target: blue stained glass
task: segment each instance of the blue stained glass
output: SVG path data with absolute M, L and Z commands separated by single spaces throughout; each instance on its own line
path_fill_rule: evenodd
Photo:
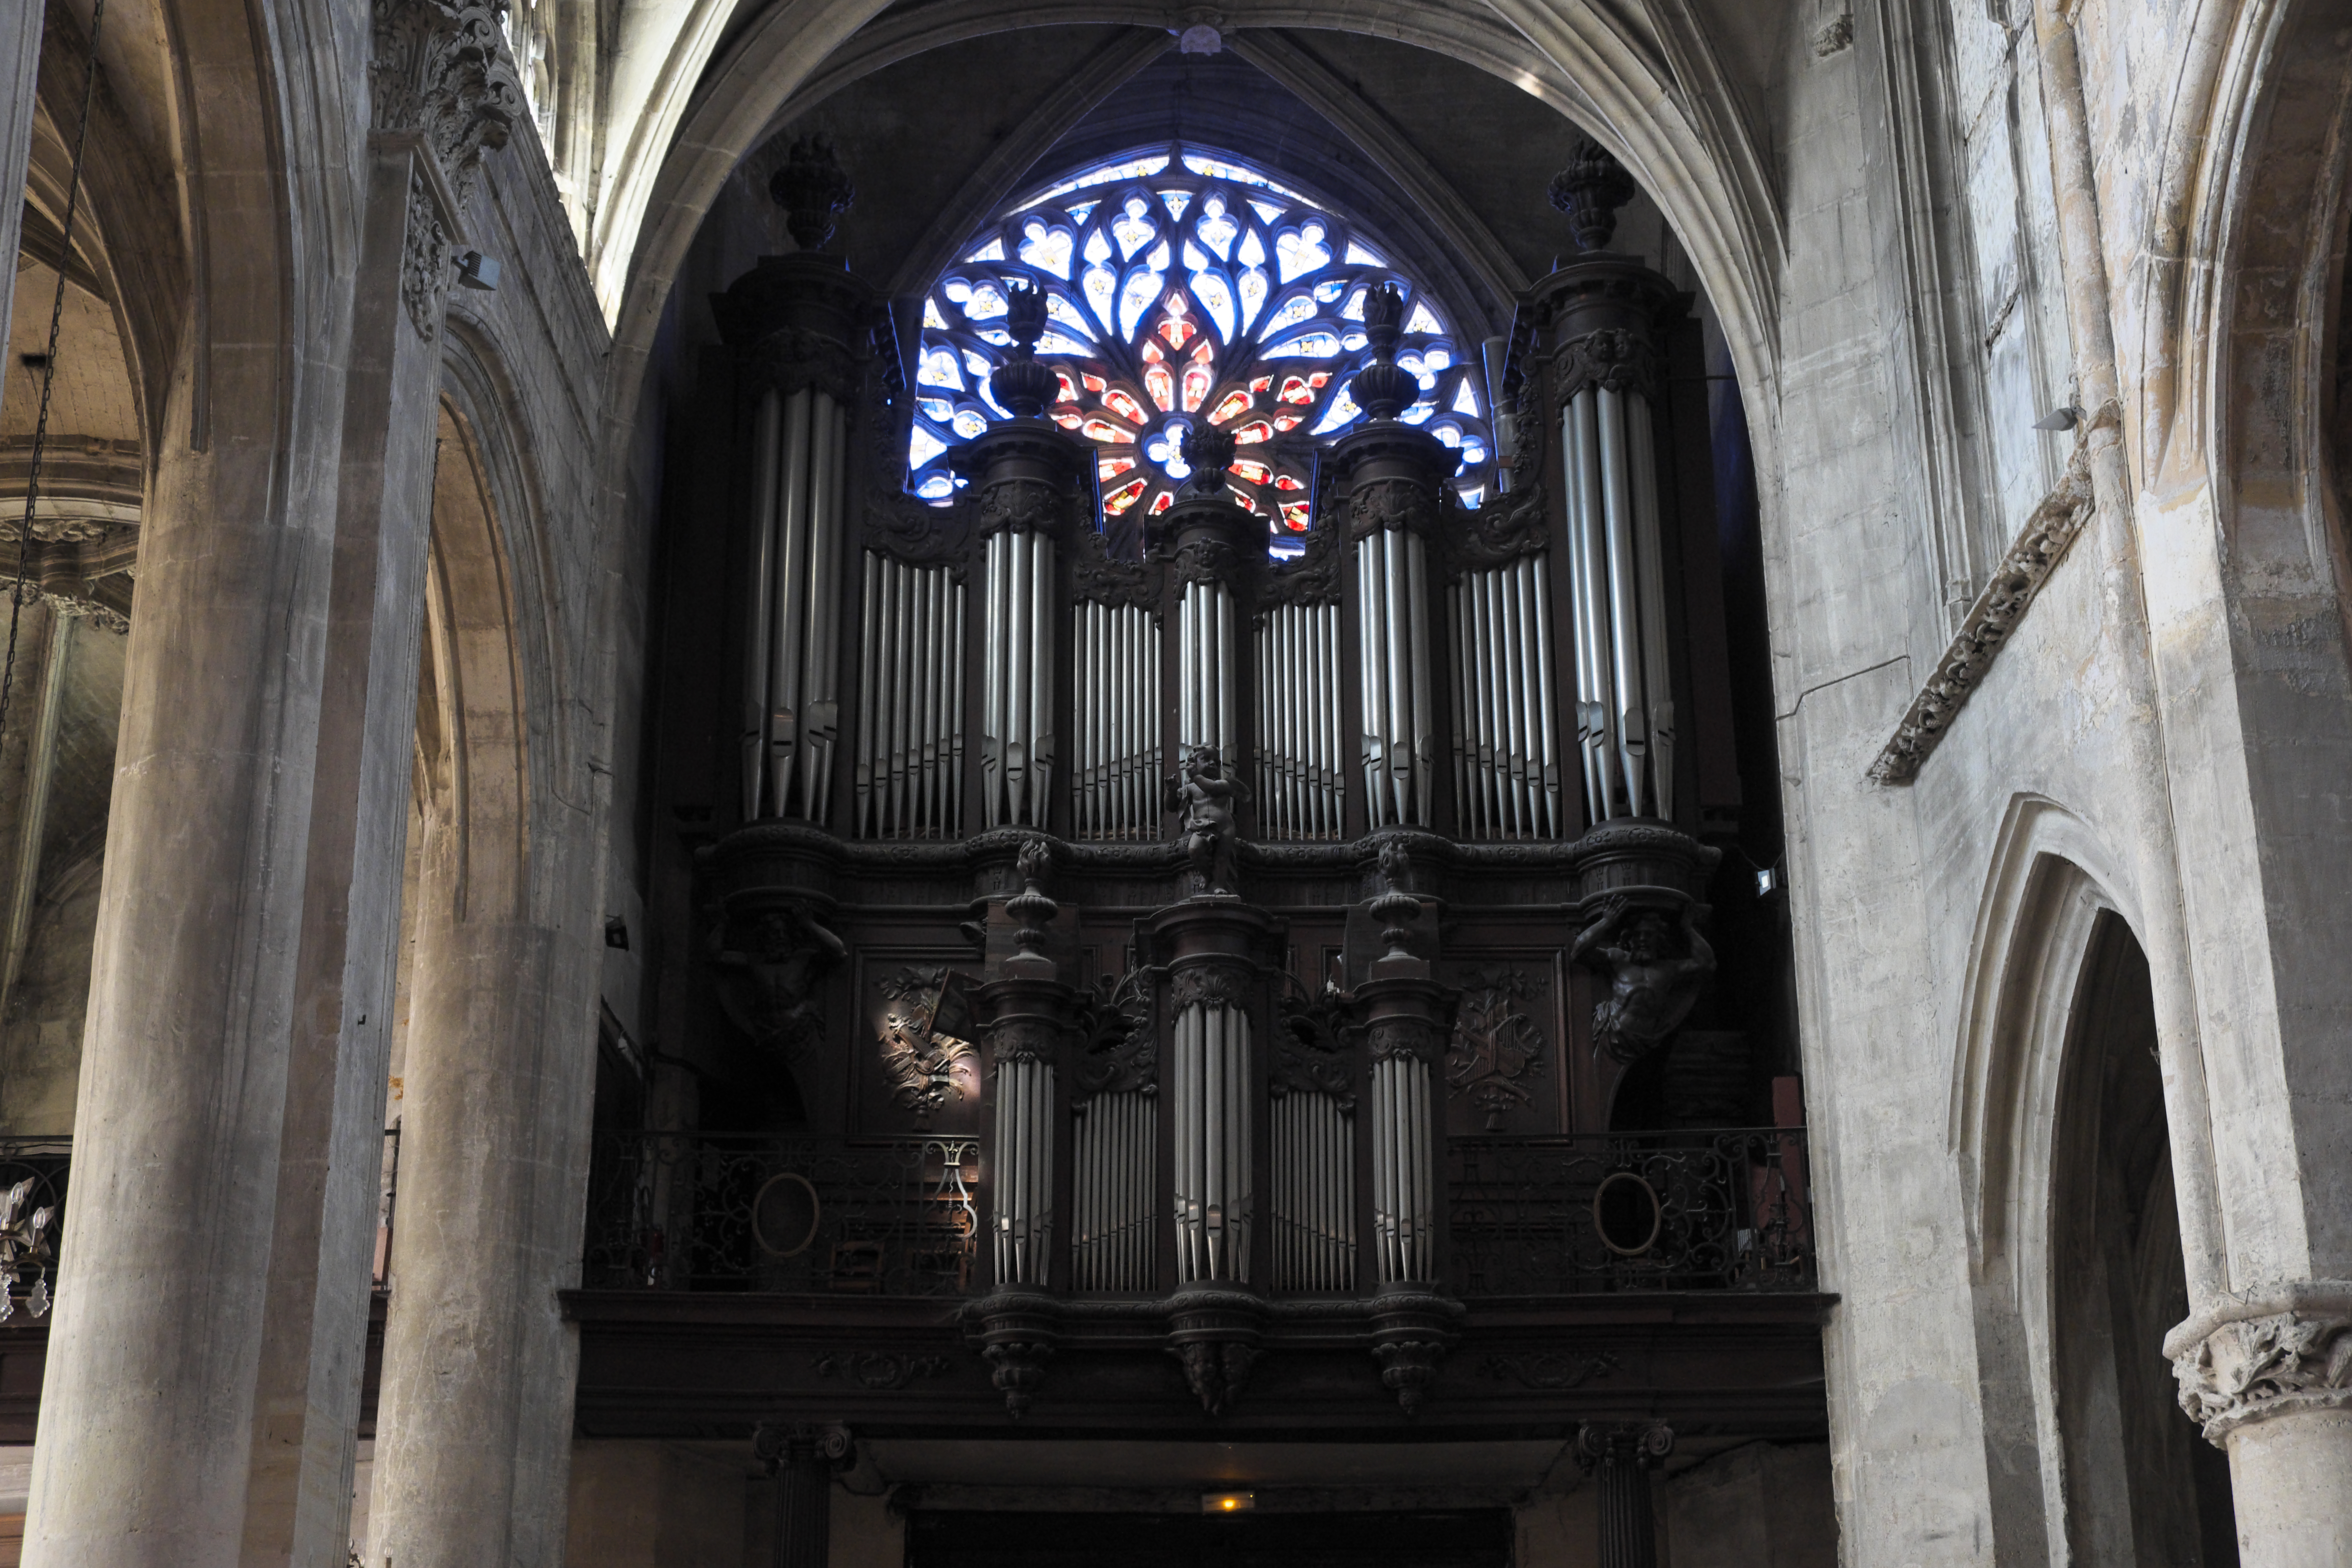
M 1431 418 L 1435 410 L 1433 403 L 1420 402 L 1406 409 L 1401 416 L 1403 422 L 1417 426 L 1424 423 Z
M 1454 412 L 1475 416 L 1480 413 L 1471 378 L 1465 376 L 1460 383 L 1450 407 Z
M 1488 455 L 1486 446 L 1475 438 L 1465 439 L 1462 447 L 1465 464 L 1473 467 L 1482 465 L 1486 462 Z
M 967 407 L 956 412 L 952 418 L 951 426 L 956 436 L 968 440 L 977 437 L 984 432 L 987 423 L 976 411 Z
M 1324 242 L 1328 231 L 1320 221 L 1309 219 L 1297 232 L 1277 236 L 1276 245 L 1280 279 L 1286 283 L 1328 265 L 1331 259 L 1331 248 Z
M 980 331 L 977 334 L 982 340 L 998 347 L 1011 347 L 1014 341 L 1007 331 L 1002 328 L 991 328 Z
M 935 299 L 927 296 L 924 302 L 923 325 L 929 328 L 945 329 L 948 324 Z
M 1168 269 L 1172 254 L 1167 242 L 1163 240 L 1146 259 L 1146 265 L 1156 271 L 1164 273 Z
M 1271 225 L 1278 221 L 1286 209 L 1279 205 L 1252 197 L 1248 204 L 1265 224 Z
M 1316 303 L 1311 297 L 1303 294 L 1291 297 L 1266 322 L 1265 331 L 1269 333 L 1310 319 L 1316 314 Z
M 1242 309 L 1240 325 L 1242 331 L 1246 331 L 1271 292 L 1270 282 L 1262 268 L 1253 268 L 1241 278 L 1239 284 Z
M 1196 226 L 1196 231 L 1202 242 L 1213 249 L 1220 259 L 1230 259 L 1234 240 L 1241 232 L 1240 226 L 1228 216 L 1223 196 L 1212 195 L 1203 204 L 1203 216 Z
M 910 435 L 908 450 L 910 467 L 919 468 L 947 450 L 948 443 L 922 424 L 919 423 L 913 426 Z
M 1346 250 L 1345 258 L 1348 263 L 1355 265 L 1385 266 L 1384 259 L 1360 242 L 1350 240 Z
M 935 422 L 945 424 L 951 420 L 954 410 L 953 405 L 949 399 L 939 397 L 925 397 L 918 399 L 918 405 L 925 416 Z
M 1071 205 L 1066 209 L 1075 222 L 1083 225 L 1099 205 L 1099 201 L 1087 201 Z
M 1117 290 L 1117 277 L 1108 267 L 1097 266 L 1089 268 L 1084 277 L 1083 287 L 1087 303 L 1107 331 L 1113 329 L 1113 302 Z
M 1459 491 L 1463 504 L 1466 510 L 1477 510 L 1482 502 L 1484 491 L 1484 486 L 1470 486 L 1461 488 Z
M 964 384 L 953 352 L 944 347 L 931 349 L 925 353 L 918 375 L 919 384 L 961 390 Z
M 1328 279 L 1316 285 L 1312 296 L 1319 302 L 1328 304 L 1338 300 L 1348 288 L 1349 280 L 1345 279 Z
M 1210 258 L 1194 243 L 1189 238 L 1184 243 L 1182 253 L 1183 264 L 1188 271 L 1197 272 L 1208 265 Z
M 969 281 L 961 279 L 950 279 L 941 285 L 940 291 L 946 299 L 961 307 L 971 299 L 971 287 Z
M 992 283 L 982 282 L 971 289 L 967 300 L 962 302 L 965 314 L 974 321 L 992 320 L 1003 317 L 1007 313 L 1008 307 L 1004 293 Z
M 1162 191 L 1158 193 L 1173 218 L 1181 220 L 1191 203 L 1192 193 L 1184 191 Z
M 1309 433 L 1319 436 L 1332 433 L 1344 427 L 1361 416 L 1362 410 L 1355 402 L 1348 386 L 1342 384 L 1334 395 L 1323 419 Z
M 965 368 L 975 377 L 978 384 L 984 387 L 993 368 L 988 359 L 975 352 L 968 350 L 963 354 Z
M 1158 235 L 1158 227 L 1148 216 L 1149 205 L 1141 195 L 1128 197 L 1123 216 L 1110 223 L 1110 231 L 1118 242 L 1122 258 L 1130 258 Z
M 1407 333 L 1442 333 L 1445 329 L 1425 301 L 1417 300 L 1402 329 Z
M 1024 227 L 1024 237 L 1019 248 L 1019 255 L 1024 261 L 1050 272 L 1055 277 L 1068 279 L 1075 237 L 1066 229 L 1049 229 L 1042 219 L 1032 218 Z
M 943 500 L 952 495 L 955 487 L 950 476 L 943 473 L 935 473 L 927 477 L 915 488 L 914 494 L 922 499 L 932 500 Z
M 1341 312 L 1343 319 L 1361 321 L 1364 318 L 1364 306 L 1369 289 L 1358 289 L 1349 299 Z
M 1195 271 L 1191 279 L 1192 292 L 1215 323 L 1219 336 L 1224 342 L 1232 343 L 1235 333 L 1235 308 L 1232 290 L 1221 274 L 1206 271 Z
M 1452 353 L 1443 345 L 1430 345 L 1423 351 L 1423 361 L 1431 370 L 1442 370 L 1454 363 Z
M 1047 331 L 1040 339 L 1036 348 L 1036 353 L 1085 357 L 1093 351 L 1088 343 L 1076 340 L 1058 331 Z
M 1341 337 L 1341 344 L 1343 349 L 1350 353 L 1361 352 L 1367 345 L 1368 338 L 1362 331 L 1349 331 Z
M 992 240 L 965 258 L 968 262 L 997 262 L 1004 259 L 1004 252 L 1001 238 Z
M 1091 170 L 1048 190 L 1039 200 L 1049 200 L 1080 190 L 1126 178 L 1150 178 L 1165 171 L 1170 160 L 1164 155 L 1136 159 Z
M 1095 336 L 1094 329 L 1073 305 L 1060 292 L 1049 292 L 1046 302 L 1049 320 L 1066 327 L 1083 338 L 1090 340 Z
M 1120 338 L 1130 339 L 1134 336 L 1136 323 L 1142 314 L 1158 298 L 1163 273 L 1148 268 L 1137 268 L 1129 273 L 1120 297 L 1118 331 Z
M 1328 330 L 1316 330 L 1304 333 L 1286 342 L 1262 351 L 1261 357 L 1268 360 L 1283 358 L 1328 358 L 1341 352 L 1341 340 Z
M 1449 423 L 1441 423 L 1431 427 L 1431 434 L 1446 446 L 1457 448 L 1461 446 L 1462 435 L 1458 427 Z
M 1112 254 L 1110 241 L 1099 228 L 1090 233 L 1086 242 L 1083 253 L 1087 261 L 1093 264 L 1099 264 L 1108 260 Z
M 1258 234 L 1255 231 L 1246 233 L 1242 241 L 1238 258 L 1245 266 L 1255 267 L 1262 266 L 1267 258 L 1267 252 Z

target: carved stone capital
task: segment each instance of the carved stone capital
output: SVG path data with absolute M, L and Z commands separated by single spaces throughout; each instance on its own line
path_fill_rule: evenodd
M 990 1366 L 992 1384 L 1003 1396 L 1009 1415 L 1017 1420 L 1025 1416 L 1045 1380 L 1046 1363 L 1052 1359 L 1059 1340 L 1059 1303 L 1050 1297 L 1018 1291 L 1000 1291 L 975 1303 L 971 1316 L 977 1320 L 981 1353 Z
M 853 1461 L 855 1450 L 853 1435 L 845 1426 L 779 1419 L 760 1422 L 753 1434 L 754 1453 L 772 1476 L 786 1468 L 823 1466 L 835 1469 L 846 1468 Z
M 449 286 L 451 243 L 438 202 L 421 171 L 412 171 L 402 260 L 400 288 L 403 304 L 416 331 L 428 342 L 437 335 Z
M 2173 1360 L 2179 1404 L 2210 1442 L 2221 1447 L 2229 1431 L 2284 1413 L 2352 1408 L 2352 1316 L 2290 1310 L 2222 1324 Z
M 381 132 L 422 133 L 462 206 L 469 196 L 482 151 L 503 147 L 525 111 L 524 98 L 499 26 L 503 6 L 492 0 L 373 0 L 370 74 L 373 128 Z

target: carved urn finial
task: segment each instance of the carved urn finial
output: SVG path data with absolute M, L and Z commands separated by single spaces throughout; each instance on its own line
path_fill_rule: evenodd
M 1419 395 L 1419 378 L 1394 364 L 1404 310 L 1403 297 L 1392 281 L 1370 291 L 1365 300 L 1364 316 L 1371 362 L 1358 373 L 1349 384 L 1350 394 L 1370 418 L 1377 420 L 1394 420 Z
M 1024 891 L 1008 900 L 1005 910 L 1018 922 L 1014 934 L 1018 959 L 1043 961 L 1045 956 L 1042 951 L 1045 926 L 1058 913 L 1058 904 L 1041 890 L 1041 884 L 1050 872 L 1052 858 L 1050 845 L 1043 838 L 1032 838 L 1024 843 L 1016 862 L 1024 884 Z
M 837 217 L 851 209 L 856 193 L 838 161 L 831 138 L 821 133 L 800 137 L 792 147 L 785 164 L 771 177 L 770 195 L 786 211 L 788 230 L 802 250 L 821 251 L 833 240 Z
M 1045 297 L 1034 282 L 1009 276 L 1003 280 L 1008 307 L 1004 328 L 1014 342 L 1011 357 L 993 373 L 989 385 L 997 402 L 1017 418 L 1038 418 L 1058 392 L 1058 379 L 1051 368 L 1035 360 L 1035 344 L 1044 332 L 1046 321 Z
M 1554 176 L 1548 190 L 1550 203 L 1569 219 L 1573 238 L 1580 251 L 1591 253 L 1605 249 L 1613 237 L 1619 209 L 1633 200 L 1639 189 L 1634 180 L 1618 161 L 1596 142 L 1586 138 L 1580 141 L 1567 167 Z
M 1228 491 L 1227 473 L 1235 458 L 1236 442 L 1233 433 L 1214 426 L 1202 426 L 1184 430 L 1179 447 L 1184 461 L 1192 467 L 1192 473 L 1182 487 L 1182 499 L 1207 497 L 1223 499 Z

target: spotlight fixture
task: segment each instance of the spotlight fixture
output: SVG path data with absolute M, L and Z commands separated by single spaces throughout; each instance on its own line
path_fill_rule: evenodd
M 2074 428 L 2081 421 L 2083 411 L 2077 406 L 2070 404 L 2059 406 L 2033 423 L 2032 428 L 2042 431 L 2061 432 Z
M 1205 1514 L 1228 1514 L 1249 1510 L 1255 1508 L 1255 1495 L 1249 1491 L 1230 1491 L 1201 1494 L 1201 1510 Z
M 498 288 L 500 275 L 500 264 L 498 259 L 475 249 L 467 249 L 457 257 L 457 282 L 462 286 L 478 290 L 491 291 Z

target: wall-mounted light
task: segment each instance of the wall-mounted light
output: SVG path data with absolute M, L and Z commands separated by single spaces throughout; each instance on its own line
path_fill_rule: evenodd
M 1254 1493 L 1246 1491 L 1203 1493 L 1201 1498 L 1202 1512 L 1211 1514 L 1227 1514 L 1251 1510 L 1255 1506 Z
M 500 276 L 500 264 L 498 259 L 475 249 L 467 249 L 457 258 L 457 280 L 461 286 L 478 290 L 490 291 L 498 288 Z
M 2048 432 L 2062 432 L 2074 428 L 2082 420 L 2083 409 L 2070 404 L 2057 407 L 2033 423 L 2033 429 Z

